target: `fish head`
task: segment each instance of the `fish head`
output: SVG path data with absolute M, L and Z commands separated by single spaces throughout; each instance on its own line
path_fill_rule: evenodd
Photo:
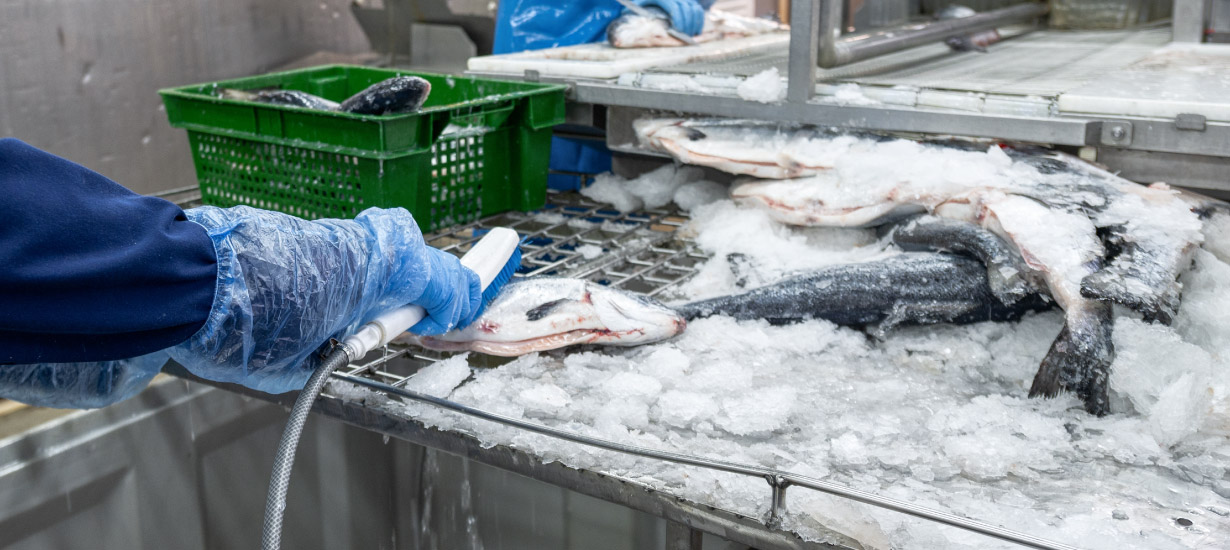
M 731 191 L 731 196 L 737 203 L 765 210 L 774 220 L 787 225 L 861 228 L 882 225 L 925 210 L 922 206 L 898 200 L 891 192 L 882 193 L 866 189 L 844 191 L 835 175 L 822 173 L 812 177 L 783 180 L 738 180 Z
M 634 345 L 665 340 L 682 332 L 686 327 L 686 320 L 674 310 L 648 297 L 595 285 L 589 295 L 596 321 L 607 332 L 594 343 L 604 343 L 620 345 Z
M 420 77 L 407 75 L 390 78 L 372 85 L 342 102 L 339 107 L 340 111 L 358 114 L 377 115 L 412 112 L 420 109 L 429 96 L 431 89 L 431 83 Z
M 390 111 L 399 112 L 408 112 L 417 110 L 423 106 L 431 91 L 431 85 L 429 81 L 417 76 L 401 76 L 394 79 L 388 84 L 387 92 L 390 96 Z
M 581 344 L 629 346 L 658 342 L 674 336 L 686 329 L 686 320 L 675 311 L 649 298 L 582 280 L 542 278 L 519 281 L 509 284 L 478 319 L 464 329 L 433 337 L 419 337 L 409 334 L 398 340 L 444 351 L 470 350 L 492 355 L 511 356 Z

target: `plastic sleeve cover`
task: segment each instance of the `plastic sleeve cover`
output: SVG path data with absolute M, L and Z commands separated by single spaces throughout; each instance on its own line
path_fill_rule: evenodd
M 404 209 L 368 209 L 352 220 L 324 220 L 308 221 L 283 214 L 241 206 L 229 208 L 202 207 L 186 211 L 190 219 L 205 227 L 214 244 L 218 259 L 218 279 L 213 305 L 205 325 L 187 341 L 168 350 L 172 357 L 195 375 L 211 380 L 236 383 L 271 394 L 300 389 L 320 361 L 322 345 L 353 330 L 382 311 L 418 300 L 431 276 L 426 244 L 412 216 Z
M 98 362 L 20 364 L 0 367 L 0 396 L 36 406 L 60 408 L 98 408 L 132 397 L 142 390 L 159 372 L 168 359 L 167 351 L 160 351 L 129 359 Z

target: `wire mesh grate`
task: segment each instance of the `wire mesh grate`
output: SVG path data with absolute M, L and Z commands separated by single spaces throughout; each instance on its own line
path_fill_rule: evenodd
M 575 193 L 557 193 L 550 196 L 544 209 L 532 213 L 508 212 L 427 236 L 428 244 L 460 256 L 493 227 L 510 227 L 523 237 L 523 258 L 517 276 L 552 276 L 581 278 L 629 291 L 655 296 L 675 288 L 692 276 L 707 257 L 677 231 L 689 220 L 674 210 L 660 209 L 624 213 L 590 201 Z
M 553 276 L 585 279 L 600 284 L 653 297 L 660 297 L 689 280 L 708 258 L 680 230 L 689 221 L 686 216 L 673 209 L 650 209 L 624 213 L 571 192 L 550 194 L 543 209 L 533 212 L 506 212 L 429 234 L 425 238 L 429 245 L 460 256 L 490 230 L 497 227 L 513 228 L 522 238 L 522 261 L 515 277 Z M 402 387 L 421 367 L 453 355 L 414 347 L 391 345 L 345 367 L 338 372 L 365 377 L 396 387 Z M 470 358 L 474 366 L 498 366 L 509 359 L 476 355 Z

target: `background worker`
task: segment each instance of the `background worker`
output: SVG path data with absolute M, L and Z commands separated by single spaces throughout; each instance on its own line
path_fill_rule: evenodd
M 501 0 L 497 13 L 493 53 L 501 54 L 605 41 L 607 26 L 626 11 L 625 7 L 615 0 Z M 595 174 L 611 171 L 611 153 L 602 141 L 553 138 L 550 159 L 550 170 L 558 172 Z M 694 36 L 702 32 L 705 12 L 716 0 L 634 0 L 637 4 L 652 10 L 659 10 L 665 14 L 673 27 L 684 33 Z M 579 179 L 572 175 L 556 173 L 549 176 L 550 187 L 558 189 L 576 189 L 580 187 Z

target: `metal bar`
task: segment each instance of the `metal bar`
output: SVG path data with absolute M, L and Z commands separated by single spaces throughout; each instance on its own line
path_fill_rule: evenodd
M 921 45 L 940 41 L 948 37 L 990 29 L 1009 24 L 1033 19 L 1045 14 L 1048 8 L 1046 3 L 1026 3 L 957 19 L 943 20 L 908 26 L 892 32 L 866 36 L 854 36 L 834 41 L 830 49 L 827 36 L 822 36 L 819 66 L 826 68 L 847 64 Z M 840 0 L 823 0 L 826 7 L 825 15 L 836 9 L 833 5 L 840 5 Z M 831 32 L 832 22 L 826 22 L 823 31 Z
M 1172 20 L 1172 40 L 1176 42 L 1199 43 L 1203 41 L 1204 26 L 1204 20 L 1206 9 L 1206 0 L 1174 0 Z
M 819 24 L 818 65 L 828 68 L 840 63 L 836 62 L 837 45 L 842 33 L 842 24 L 843 0 L 813 0 L 818 2 L 820 11 Z
M 666 527 L 665 540 L 665 550 L 702 550 L 703 532 L 681 523 L 668 521 Z
M 786 490 L 790 483 L 779 476 L 769 476 L 767 480 L 771 488 L 771 501 L 766 524 L 773 527 L 780 527 L 786 511 Z
M 986 137 L 1060 145 L 1082 146 L 1097 143 L 1099 126 L 1083 119 L 1058 117 L 1050 118 L 1021 117 L 906 108 L 843 106 L 814 102 L 802 103 L 764 104 L 731 96 L 706 96 L 702 98 L 690 93 L 636 88 L 596 82 L 578 82 L 576 87 L 577 101 L 609 105 L 685 113 L 863 129 Z
M 932 510 L 910 503 L 820 480 L 767 468 L 629 445 L 579 434 L 502 415 L 444 399 L 388 385 L 368 379 L 335 372 L 331 377 L 396 396 L 429 404 L 469 416 L 572 442 L 617 452 L 742 475 L 759 477 L 809 488 L 817 491 L 947 525 L 1027 547 L 1042 550 L 1077 550 L 1073 547 L 945 512 Z
M 792 0 L 790 12 L 790 39 L 788 69 L 787 101 L 794 103 L 805 103 L 813 97 L 818 50 L 818 34 L 820 25 L 819 10 L 815 0 Z
M 1123 147 L 1130 149 L 1184 154 L 1205 155 L 1224 158 L 1230 156 L 1230 124 L 1222 122 L 1208 122 L 1204 131 L 1190 131 L 1177 129 L 1174 119 L 1143 118 L 1129 117 L 1116 117 L 1115 121 L 1123 121 L 1130 122 L 1132 126 L 1132 134 L 1131 143 Z M 1119 146 L 1114 144 L 1102 144 L 1104 145 Z

